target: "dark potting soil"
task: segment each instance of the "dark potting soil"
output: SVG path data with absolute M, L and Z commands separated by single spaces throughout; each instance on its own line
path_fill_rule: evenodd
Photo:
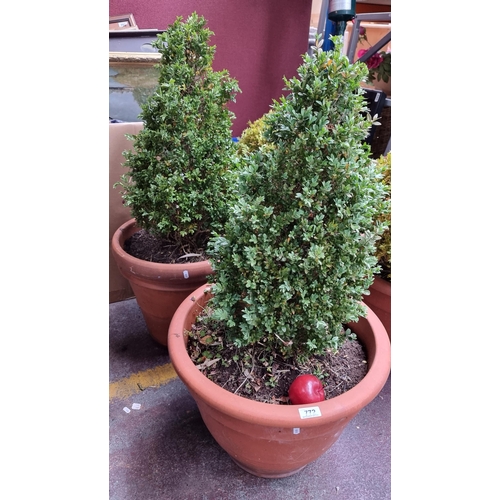
M 131 255 L 139 259 L 159 263 L 175 263 L 198 262 L 208 259 L 200 242 L 194 241 L 180 243 L 173 240 L 159 238 L 141 229 L 125 241 L 124 246 L 124 250 Z

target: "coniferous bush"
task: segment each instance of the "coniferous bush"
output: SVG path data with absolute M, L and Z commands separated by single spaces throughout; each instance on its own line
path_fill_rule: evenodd
M 120 182 L 124 204 L 130 207 L 132 215 L 141 227 L 156 236 L 170 239 L 180 244 L 205 247 L 211 230 L 220 229 L 226 220 L 228 203 L 233 189 L 236 146 L 232 140 L 231 127 L 234 116 L 227 106 L 239 90 L 237 82 L 230 77 L 227 70 L 216 72 L 211 68 L 216 48 L 208 44 L 213 32 L 206 28 L 206 20 L 194 13 L 184 22 L 180 16 L 152 44 L 161 55 L 158 86 L 142 107 L 141 117 L 145 126 L 137 135 L 128 137 L 134 140 L 134 149 L 123 153 L 126 159 L 124 165 L 129 169 Z
M 285 81 L 289 95 L 273 103 L 272 110 L 265 118 L 264 135 L 271 147 L 262 147 L 245 157 L 239 176 L 239 193 L 223 236 L 214 237 L 209 246 L 216 278 L 213 288 L 212 317 L 224 323 L 227 339 L 239 347 L 258 343 L 271 351 L 278 349 L 285 355 L 305 356 L 338 348 L 344 338 L 343 324 L 357 319 L 366 313 L 360 302 L 378 269 L 375 254 L 375 243 L 385 228 L 379 217 L 388 210 L 384 187 L 368 146 L 363 142 L 373 122 L 368 112 L 360 83 L 367 75 L 366 65 L 351 64 L 341 51 L 341 38 L 333 37 L 334 51 L 324 51 L 318 46 L 312 56 L 305 54 L 297 76 Z

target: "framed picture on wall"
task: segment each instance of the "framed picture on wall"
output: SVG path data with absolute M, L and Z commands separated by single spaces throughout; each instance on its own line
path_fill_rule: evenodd
M 109 16 L 109 29 L 114 31 L 119 30 L 137 30 L 138 28 L 134 18 L 133 14 L 129 13 L 131 14 L 126 14 L 118 16 Z

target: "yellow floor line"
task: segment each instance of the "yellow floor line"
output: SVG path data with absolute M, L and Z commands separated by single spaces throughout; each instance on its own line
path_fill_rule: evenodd
M 177 376 L 172 364 L 168 363 L 168 364 L 160 366 L 130 375 L 130 376 L 109 384 L 109 399 L 124 399 L 140 392 L 150 387 L 158 387 L 165 384 Z

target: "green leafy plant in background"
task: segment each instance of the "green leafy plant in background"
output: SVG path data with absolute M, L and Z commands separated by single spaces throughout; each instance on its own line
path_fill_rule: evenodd
M 264 135 L 265 119 L 269 112 L 252 122 L 248 122 L 248 126 L 243 131 L 238 142 L 238 154 L 243 156 L 256 150 L 265 145 L 269 145 Z
M 377 242 L 375 255 L 382 272 L 380 272 L 381 277 L 390 282 L 391 280 L 391 212 L 389 211 L 380 216 L 380 221 L 387 226 L 381 237 Z M 386 197 L 389 202 L 391 198 L 391 154 L 390 152 L 385 156 L 381 156 L 377 161 L 377 165 L 382 174 L 382 183 L 387 186 L 388 191 Z
M 228 202 L 233 190 L 236 147 L 232 140 L 231 127 L 234 116 L 227 106 L 239 90 L 237 82 L 229 76 L 227 70 L 216 72 L 211 68 L 216 48 L 208 43 L 213 33 L 207 28 L 205 19 L 194 12 L 184 23 L 180 16 L 152 44 L 161 55 L 158 84 L 154 92 L 143 104 L 141 116 L 145 126 L 136 136 L 129 136 L 134 142 L 134 149 L 124 153 L 128 170 L 118 184 L 122 189 L 124 204 L 130 207 L 132 215 L 140 226 L 153 235 L 172 240 L 186 249 L 205 247 L 211 231 L 221 228 L 227 217 Z
M 212 318 L 225 324 L 226 339 L 239 347 L 259 344 L 268 351 L 301 357 L 337 349 L 345 337 L 342 325 L 367 313 L 360 301 L 371 284 L 378 269 L 374 245 L 386 227 L 381 218 L 389 208 L 380 172 L 364 140 L 374 120 L 369 116 L 360 83 L 369 73 L 365 65 L 351 64 L 341 50 L 341 38 L 333 37 L 334 51 L 322 51 L 318 42 L 314 55 L 303 55 L 303 63 L 298 69 L 298 76 L 285 81 L 289 95 L 273 103 L 272 112 L 264 116 L 265 137 L 272 147 L 262 147 L 244 157 L 239 174 L 238 198 L 232 205 L 231 215 L 223 234 L 211 239 L 209 250 L 216 278 L 211 301 Z

